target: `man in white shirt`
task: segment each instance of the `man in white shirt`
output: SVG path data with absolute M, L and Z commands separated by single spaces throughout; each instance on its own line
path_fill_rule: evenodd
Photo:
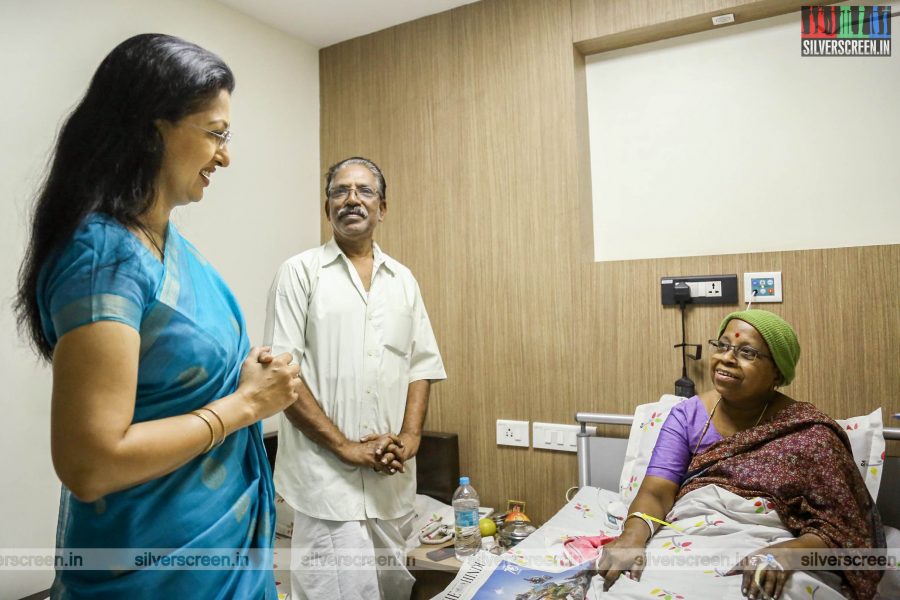
M 386 184 L 379 168 L 366 158 L 352 157 L 333 165 L 326 175 L 326 215 L 333 228 L 333 240 L 291 258 L 281 265 L 269 293 L 265 338 L 275 353 L 290 351 L 300 365 L 304 386 L 296 403 L 284 411 L 279 426 L 274 486 L 295 512 L 292 546 L 292 599 L 408 598 L 414 579 L 405 567 L 405 540 L 413 518 L 416 483 L 415 462 L 432 382 L 447 378 L 417 282 L 408 269 L 382 252 L 373 241 L 373 232 L 386 213 Z M 388 555 L 396 559 L 383 563 Z

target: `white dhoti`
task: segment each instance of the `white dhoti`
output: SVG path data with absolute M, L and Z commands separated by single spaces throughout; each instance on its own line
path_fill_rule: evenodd
M 321 599 L 350 600 L 408 600 L 415 580 L 406 567 L 406 538 L 410 533 L 415 513 L 389 520 L 373 519 L 358 521 L 334 521 L 314 518 L 295 510 L 291 557 L 291 600 L 317 600 Z

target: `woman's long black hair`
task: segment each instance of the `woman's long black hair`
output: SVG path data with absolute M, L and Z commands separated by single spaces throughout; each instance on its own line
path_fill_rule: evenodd
M 84 217 L 91 212 L 105 213 L 127 226 L 137 226 L 139 216 L 149 208 L 155 194 L 155 183 L 163 160 L 164 144 L 156 125 L 157 120 L 175 122 L 199 110 L 222 90 L 233 92 L 235 81 L 231 70 L 218 56 L 190 42 L 164 34 L 142 34 L 127 39 L 110 52 L 97 69 L 85 95 L 60 130 L 46 179 L 36 195 L 29 244 L 19 274 L 15 311 L 20 332 L 25 331 L 38 354 L 49 362 L 53 351 L 43 334 L 37 299 L 37 285 L 41 269 L 69 239 Z

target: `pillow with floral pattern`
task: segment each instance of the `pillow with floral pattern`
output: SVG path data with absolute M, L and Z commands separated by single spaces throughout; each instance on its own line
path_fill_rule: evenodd
M 636 494 L 644 477 L 647 467 L 661 427 L 672 408 L 678 403 L 686 399 L 673 395 L 663 395 L 658 401 L 636 407 L 626 450 L 625 458 L 619 484 L 619 492 L 625 504 L 629 505 Z
M 851 444 L 853 457 L 867 487 L 873 499 L 877 498 L 885 455 L 886 446 L 883 433 L 882 410 L 880 407 L 869 414 L 836 421 L 848 435 Z

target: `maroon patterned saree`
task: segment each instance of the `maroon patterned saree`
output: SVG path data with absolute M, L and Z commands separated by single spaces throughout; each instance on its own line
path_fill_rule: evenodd
M 713 484 L 745 498 L 762 497 L 771 499 L 784 525 L 796 536 L 812 532 L 834 548 L 864 548 L 883 547 L 883 533 L 874 504 L 851 455 L 849 439 L 837 423 L 809 403 L 796 402 L 778 413 L 772 420 L 719 441 L 694 458 L 688 468 L 688 478 L 680 489 L 677 499 L 696 489 Z M 842 571 L 845 593 L 859 600 L 869 600 L 874 596 L 882 572 L 876 570 Z

